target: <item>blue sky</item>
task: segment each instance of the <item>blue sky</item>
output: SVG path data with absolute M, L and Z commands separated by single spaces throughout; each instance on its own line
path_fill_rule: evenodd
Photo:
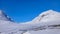
M 18 22 L 24 22 L 29 21 L 33 19 L 41 13 L 46 10 L 52 9 L 53 10 L 60 11 L 60 0 L 0 0 L 0 10 L 2 10 L 15 21 Z

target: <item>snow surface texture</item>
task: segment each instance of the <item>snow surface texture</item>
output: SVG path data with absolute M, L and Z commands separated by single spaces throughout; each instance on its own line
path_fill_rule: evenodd
M 60 13 L 52 10 L 49 10 L 42 13 L 34 19 L 32 21 L 24 23 L 16 23 L 12 21 L 9 17 L 0 10 L 0 34 L 60 34 Z

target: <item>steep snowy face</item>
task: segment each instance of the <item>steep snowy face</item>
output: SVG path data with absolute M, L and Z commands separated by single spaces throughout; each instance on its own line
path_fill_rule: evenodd
M 0 20 L 10 21 L 14 21 L 10 19 L 12 18 L 9 18 L 1 9 L 0 12 Z
M 34 19 L 32 21 L 36 23 L 37 22 L 42 22 L 40 21 L 44 22 L 51 21 L 60 20 L 60 13 L 52 10 L 47 10 L 49 11 L 46 11 L 42 13 Z

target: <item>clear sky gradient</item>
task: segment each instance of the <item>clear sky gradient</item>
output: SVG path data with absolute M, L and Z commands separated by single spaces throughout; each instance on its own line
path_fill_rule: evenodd
M 53 10 L 60 11 L 60 0 L 0 0 L 0 10 L 2 10 L 15 21 L 18 22 L 24 22 L 29 21 L 33 19 L 41 13 L 46 10 L 52 9 Z

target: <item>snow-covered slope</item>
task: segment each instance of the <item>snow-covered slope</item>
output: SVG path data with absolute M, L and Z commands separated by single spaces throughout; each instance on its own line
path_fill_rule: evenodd
M 4 14 L 3 12 L 0 10 L 0 34 L 44 34 L 45 33 L 45 34 L 48 34 L 48 33 L 53 34 L 54 32 L 59 31 L 59 32 L 56 33 L 59 33 L 60 32 L 60 13 L 52 10 L 49 10 L 42 13 L 34 19 L 36 18 L 29 22 L 26 22 L 26 23 L 16 23 L 12 21 L 10 18 L 8 18 L 8 16 Z M 43 33 L 43 32 L 45 32 Z M 54 30 L 54 31 L 53 31 Z M 51 33 L 50 32 L 51 32 Z
M 0 34 L 20 34 L 25 31 L 18 31 L 20 30 L 16 28 L 19 28 L 17 23 L 14 23 L 13 19 L 12 21 L 10 17 L 5 14 L 1 9 L 0 12 Z
M 11 21 L 13 21 L 10 17 L 5 14 L 1 9 L 0 12 L 0 20 Z
M 47 10 L 49 11 L 45 11 L 38 16 L 34 19 L 31 21 L 35 22 L 46 21 L 44 22 L 55 20 L 60 20 L 60 13 L 52 10 Z
M 33 18 L 32 23 L 38 23 L 39 23 L 40 27 L 35 29 L 37 30 L 35 31 L 28 31 L 25 33 L 24 34 L 28 33 L 29 34 L 60 34 L 60 13 L 52 10 L 47 10 L 49 11 L 46 11 L 42 13 L 34 19 Z M 36 24 L 36 25 L 37 25 L 38 24 Z M 40 29 L 40 30 L 39 31 L 39 29 Z

